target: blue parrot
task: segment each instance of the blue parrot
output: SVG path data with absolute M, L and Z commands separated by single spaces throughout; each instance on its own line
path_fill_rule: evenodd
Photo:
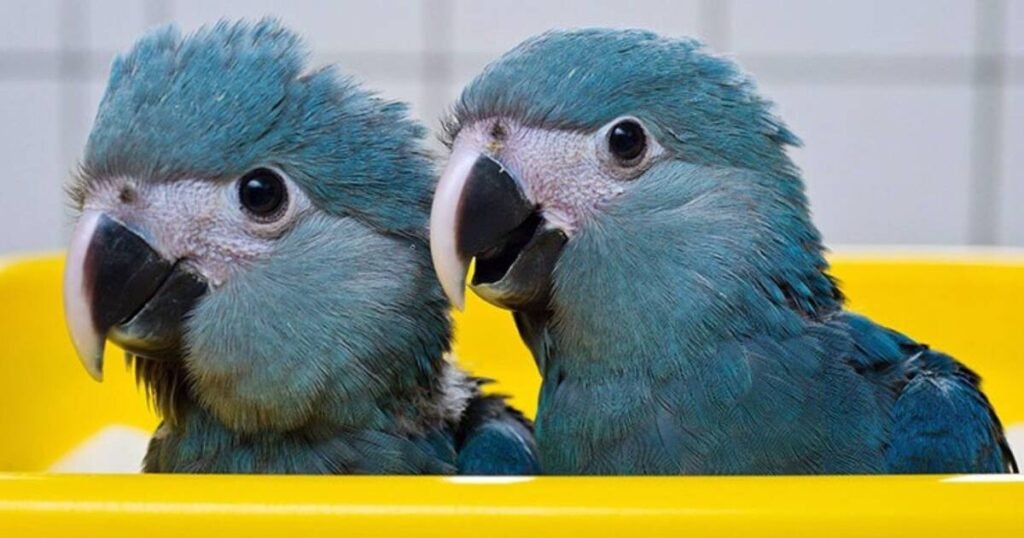
M 491 64 L 464 89 L 446 129 L 451 155 L 434 197 L 430 234 L 435 266 L 444 288 L 457 306 L 462 304 L 468 263 L 475 257 L 474 292 L 491 303 L 513 311 L 518 330 L 531 351 L 543 378 L 535 434 L 545 474 L 753 474 L 1005 472 L 1016 468 L 997 417 L 979 386 L 979 376 L 951 357 L 849 311 L 824 257 L 821 238 L 810 217 L 801 174 L 786 153 L 799 142 L 735 63 L 707 52 L 696 40 L 663 38 L 648 31 L 588 29 L 550 32 L 528 40 Z
M 483 396 L 481 383 L 447 360 L 451 334 L 450 308 L 431 267 L 426 230 L 434 181 L 431 162 L 421 144 L 425 129 L 408 119 L 406 106 L 378 98 L 332 68 L 310 69 L 301 39 L 272 20 L 254 23 L 224 21 L 184 37 L 172 26 L 151 32 L 115 62 L 71 193 L 79 214 L 67 258 L 64 287 L 66 315 L 76 351 L 93 378 L 102 379 L 104 340 L 120 345 L 162 417 L 142 466 L 148 472 L 438 474 L 535 474 L 537 462 L 530 423 L 497 396 Z

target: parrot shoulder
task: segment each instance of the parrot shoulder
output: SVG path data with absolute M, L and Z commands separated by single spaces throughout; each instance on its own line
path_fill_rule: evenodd
M 980 388 L 981 380 L 979 375 L 952 357 L 913 340 L 905 335 L 878 325 L 862 316 L 846 312 L 841 315 L 842 322 L 847 326 L 856 351 L 851 357 L 851 363 L 862 376 L 882 388 L 891 402 L 892 427 L 885 457 L 890 473 L 999 472 L 1016 471 L 1017 467 L 1000 422 L 991 404 Z
M 456 431 L 456 446 L 458 453 L 456 465 L 459 475 L 532 475 L 541 474 L 531 422 L 520 412 L 509 405 L 503 395 L 487 395 L 477 392 L 466 408 Z M 488 380 L 478 380 L 478 386 L 484 384 Z

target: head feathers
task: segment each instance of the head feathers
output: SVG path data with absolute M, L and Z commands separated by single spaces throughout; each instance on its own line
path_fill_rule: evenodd
M 184 37 L 172 25 L 153 31 L 115 62 L 81 166 L 85 177 L 131 176 L 138 181 L 168 181 L 185 177 L 227 181 L 257 166 L 275 165 L 294 179 L 323 210 L 350 214 L 378 228 L 414 236 L 423 235 L 433 183 L 431 165 L 420 146 L 424 128 L 408 119 L 405 105 L 381 99 L 330 68 L 309 71 L 306 50 L 298 36 L 271 19 L 255 23 L 221 22 Z
M 663 38 L 652 32 L 640 30 L 585 29 L 566 31 L 551 31 L 528 40 L 491 64 L 465 89 L 454 110 L 454 120 L 448 128 L 448 136 L 453 139 L 460 125 L 484 118 L 500 116 L 517 119 L 530 126 L 593 132 L 619 116 L 636 115 L 655 130 L 659 141 L 681 159 L 698 164 L 754 168 L 764 164 L 766 157 L 781 169 L 791 167 L 783 148 L 800 142 L 771 111 L 771 103 L 757 95 L 754 83 L 733 61 L 709 54 L 698 40 Z

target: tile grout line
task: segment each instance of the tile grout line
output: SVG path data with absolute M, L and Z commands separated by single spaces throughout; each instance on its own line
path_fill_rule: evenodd
M 83 64 L 82 59 L 89 56 L 81 51 L 89 50 L 90 40 L 87 19 L 90 0 L 62 0 L 59 5 L 58 24 L 60 39 L 56 70 L 59 96 L 58 101 L 58 158 L 61 166 L 60 177 L 53 179 L 64 184 L 68 182 L 78 161 L 81 149 L 76 134 L 81 132 L 86 126 L 80 124 L 83 110 L 88 100 L 87 94 L 81 86 L 81 82 L 88 80 L 89 67 Z M 61 204 L 64 209 L 60 232 L 63 238 L 69 232 L 70 215 L 65 204 Z
M 730 31 L 731 27 L 731 6 L 729 0 L 700 0 L 698 7 L 698 35 L 702 35 L 704 40 L 714 51 L 723 52 L 730 50 L 731 40 Z
M 68 138 L 68 133 L 73 132 L 78 101 L 74 86 L 82 73 L 81 65 L 77 61 L 81 55 L 78 51 L 89 49 L 88 29 L 82 23 L 83 17 L 80 8 L 88 10 L 89 0 L 77 2 L 70 0 L 62 0 L 59 6 L 58 25 L 60 39 L 57 57 L 57 79 L 60 89 L 59 111 L 58 115 L 60 124 L 60 151 L 63 158 L 70 156 L 72 143 Z
M 1024 77 L 1014 76 L 1008 62 L 1024 62 L 1024 58 L 1006 52 L 1006 0 L 994 0 L 976 4 L 974 50 L 968 58 L 951 55 L 915 58 L 894 56 L 850 55 L 837 58 L 817 55 L 752 55 L 749 60 L 762 63 L 771 69 L 758 75 L 764 79 L 806 84 L 904 84 L 924 87 L 968 85 L 971 91 L 971 128 L 969 144 L 968 240 L 971 244 L 991 244 L 1000 242 L 1000 193 L 1004 174 L 1001 159 L 1006 150 L 1003 130 L 1007 88 L 1024 84 Z M 46 70 L 23 61 L 37 52 L 0 51 L 0 59 L 13 58 L 5 67 L 14 67 L 10 72 L 0 73 L 0 80 L 23 76 L 27 79 L 55 81 L 58 86 L 59 151 L 62 164 L 73 163 L 81 149 L 75 134 L 83 121 L 82 108 L 88 100 L 82 90 L 83 82 L 102 81 L 106 74 L 106 65 L 101 70 L 95 60 L 103 53 L 91 50 L 91 36 L 87 16 L 91 0 L 61 0 L 59 11 L 60 44 L 57 53 L 39 53 Z M 461 55 L 453 50 L 451 31 L 454 6 L 452 0 L 433 0 L 425 3 L 421 16 L 423 27 L 423 51 L 412 54 L 379 52 L 386 70 L 394 69 L 418 83 L 425 108 L 430 114 L 447 106 L 448 90 L 454 81 L 454 64 Z M 728 22 L 730 15 L 728 0 L 700 0 L 700 30 L 717 49 L 727 50 L 730 39 Z M 825 64 L 837 59 L 857 68 L 851 75 L 843 75 L 841 68 L 808 77 L 787 70 L 787 66 L 807 59 Z M 164 21 L 173 11 L 173 0 L 145 0 L 145 18 L 147 25 Z M 922 67 L 903 76 L 897 68 L 911 62 L 920 62 Z M 423 117 L 431 131 L 435 130 L 439 117 Z M 340 56 L 359 57 L 375 53 L 335 52 Z M 891 70 L 880 74 L 870 72 L 877 66 Z M 407 67 L 416 64 L 417 57 L 421 65 L 417 71 Z M 949 73 L 948 66 L 963 68 Z
M 416 79 L 421 87 L 422 102 L 420 108 L 430 114 L 445 111 L 447 106 L 447 91 L 454 81 L 454 56 L 452 38 L 454 11 L 453 0 L 431 0 L 423 2 L 422 20 L 423 46 L 421 53 L 421 66 Z M 420 119 L 425 122 L 429 133 L 436 133 L 440 127 L 441 117 L 425 117 Z M 431 139 L 428 144 L 433 145 L 435 141 Z
M 972 73 L 972 119 L 969 155 L 970 185 L 968 204 L 968 242 L 972 244 L 995 244 L 999 242 L 1000 207 L 1002 140 L 1002 122 L 1005 94 L 1005 71 L 1004 54 L 1006 43 L 1005 32 L 1008 22 L 1005 17 L 1006 5 L 1004 0 L 993 0 L 976 4 L 975 39 L 974 63 Z
M 979 59 L 986 64 L 1001 61 L 1005 64 L 1019 65 L 1024 73 L 1024 56 L 985 54 L 974 56 L 929 56 L 913 57 L 854 55 L 831 56 L 823 55 L 764 55 L 750 54 L 737 59 L 758 78 L 778 82 L 808 84 L 836 84 L 948 86 L 970 84 L 1012 86 L 1024 86 L 1024 76 L 1012 76 L 1014 70 L 1000 69 L 1000 81 L 993 80 L 991 68 L 977 73 L 975 67 Z M 451 83 L 455 61 L 462 60 L 479 63 L 495 56 L 488 54 L 459 54 L 442 50 L 414 53 L 360 52 L 322 52 L 314 55 L 327 63 L 362 61 L 371 63 L 383 72 L 412 73 L 411 81 L 434 83 Z M 59 65 L 65 53 L 39 50 L 0 51 L 0 80 L 51 80 L 61 78 Z M 99 59 L 114 55 L 113 51 L 92 50 L 73 53 L 78 62 L 70 62 L 74 72 L 83 80 L 100 81 L 106 77 L 108 65 Z

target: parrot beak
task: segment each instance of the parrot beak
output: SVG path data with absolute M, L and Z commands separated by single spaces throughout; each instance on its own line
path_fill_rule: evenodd
M 184 270 L 181 263 L 165 259 L 138 233 L 106 214 L 89 209 L 82 214 L 73 234 L 66 261 L 63 290 L 65 316 L 75 349 L 85 368 L 94 379 L 102 381 L 104 341 L 109 339 L 130 353 L 147 359 L 162 360 L 180 356 L 184 320 L 197 301 L 209 288 L 204 280 Z
M 470 287 L 483 299 L 502 308 L 521 311 L 542 309 L 547 306 L 552 271 L 567 237 L 562 231 L 546 224 L 537 205 L 529 200 L 519 180 L 500 163 L 489 156 L 468 149 L 459 149 L 453 153 L 437 187 L 432 207 L 430 226 L 431 251 L 436 272 L 444 290 L 455 307 L 463 310 L 465 281 L 470 261 L 476 258 L 476 270 Z

